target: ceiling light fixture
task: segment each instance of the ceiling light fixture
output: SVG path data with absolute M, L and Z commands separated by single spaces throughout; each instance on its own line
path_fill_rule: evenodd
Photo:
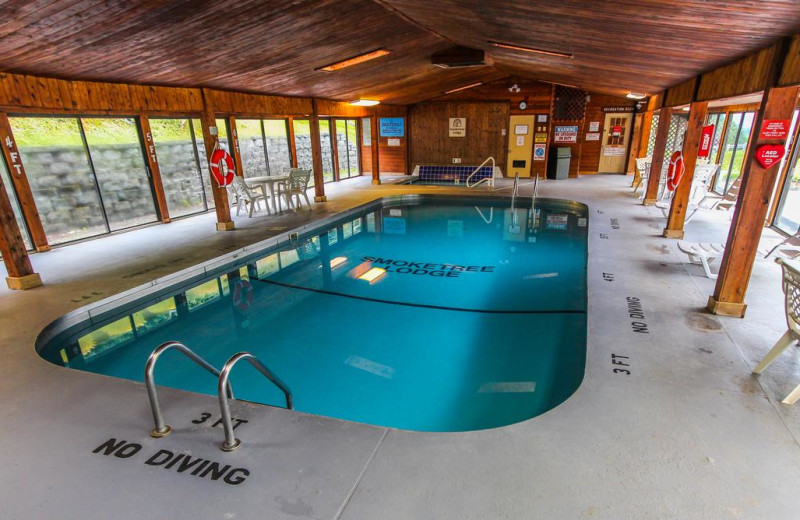
M 374 106 L 380 104 L 380 101 L 376 100 L 362 99 L 358 99 L 350 102 L 349 104 L 353 106 Z
M 482 82 L 478 82 L 450 90 L 444 92 L 444 94 L 450 94 L 465 90 L 479 86 L 483 84 Z
M 643 99 L 647 97 L 647 94 L 642 93 L 638 93 L 630 92 L 626 95 L 627 98 L 632 99 L 639 100 Z
M 372 60 L 389 54 L 393 51 L 381 48 L 337 62 L 314 69 L 320 71 L 331 72 Z
M 505 42 L 493 41 L 489 40 L 488 43 L 492 45 L 500 48 L 521 51 L 551 56 L 571 59 L 574 58 L 574 54 L 554 51 L 543 50 Z

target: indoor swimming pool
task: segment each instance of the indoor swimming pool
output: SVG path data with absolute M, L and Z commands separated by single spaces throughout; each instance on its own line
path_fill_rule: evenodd
M 156 347 L 169 340 L 180 341 L 218 369 L 237 351 L 250 351 L 290 387 L 297 411 L 383 426 L 422 431 L 464 431 L 499 427 L 529 419 L 556 407 L 574 393 L 583 379 L 586 348 L 587 207 L 563 200 L 523 199 L 512 211 L 509 198 L 432 196 L 386 197 L 278 239 L 261 250 L 247 250 L 124 295 L 117 303 L 105 301 L 52 324 L 36 345 L 42 357 L 56 365 L 142 382 L 147 358 Z M 176 352 L 166 352 L 155 371 L 157 384 L 216 396 L 216 379 Z M 284 395 L 251 367 L 242 365 L 231 374 L 236 398 L 283 407 Z M 141 407 L 148 406 L 143 391 Z

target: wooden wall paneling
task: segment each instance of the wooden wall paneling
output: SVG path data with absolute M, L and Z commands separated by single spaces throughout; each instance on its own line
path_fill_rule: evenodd
M 150 174 L 153 190 L 155 195 L 158 212 L 161 222 L 168 223 L 171 221 L 159 165 L 149 119 L 146 115 L 136 118 L 139 126 L 139 130 L 144 142 L 146 162 Z
M 371 159 L 372 184 L 378 185 L 381 184 L 380 175 L 380 147 L 379 138 L 378 117 L 373 115 L 370 119 L 371 147 L 370 145 Z
M 229 203 L 226 188 L 220 187 L 211 173 L 210 166 L 208 173 L 212 189 L 217 219 L 216 227 L 218 231 L 225 231 L 232 230 L 236 227 L 231 219 Z M 218 139 L 218 135 L 212 135 L 210 129 L 216 126 L 216 116 L 208 98 L 204 94 L 204 109 L 201 113 L 200 119 L 204 145 L 206 156 L 210 165 L 210 158 L 219 143 Z
M 42 252 L 50 250 L 50 248 L 27 177 L 21 155 L 18 148 L 6 113 L 0 113 L 0 146 L 13 184 L 13 188 L 17 195 L 18 201 L 29 231 L 31 240 L 37 251 Z
M 320 112 L 320 116 L 345 117 L 349 118 L 366 117 L 374 115 L 390 117 L 395 116 L 403 116 L 407 115 L 407 107 L 399 105 L 386 105 L 382 104 L 371 107 L 354 106 L 347 102 L 343 102 L 324 99 L 317 99 L 317 108 Z
M 791 119 L 796 103 L 800 86 L 768 88 L 765 92 L 761 107 L 751 133 L 754 137 L 749 144 L 742 170 L 742 180 L 739 197 L 734 212 L 725 251 L 713 295 L 709 297 L 707 308 L 715 314 L 738 317 L 744 317 L 746 306 L 744 300 L 769 204 L 779 169 L 776 164 L 769 168 L 763 168 L 755 158 L 755 151 L 761 146 L 767 144 L 779 144 L 783 141 L 760 139 L 762 122 L 766 119 Z
M 674 192 L 670 207 L 667 224 L 662 235 L 667 238 L 683 239 L 686 215 L 692 189 L 693 179 L 703 129 L 708 113 L 708 102 L 696 102 L 691 104 L 688 123 L 686 130 L 684 146 L 682 150 L 685 169 L 682 179 Z
M 579 174 L 596 174 L 598 170 L 603 143 L 603 135 L 606 112 L 602 111 L 606 107 L 634 107 L 634 102 L 628 99 L 589 92 L 590 101 L 586 103 L 584 119 L 577 123 L 570 123 L 579 125 L 578 146 L 573 148 L 573 162 L 577 151 L 578 157 L 578 168 L 574 170 L 573 176 Z M 585 138 L 589 128 L 589 123 L 594 121 L 599 122 L 601 139 L 596 141 L 589 141 Z M 573 170 L 572 163 L 570 170 Z
M 657 111 L 663 106 L 665 92 L 662 91 L 658 93 L 651 96 L 648 100 L 647 106 L 646 110 L 650 112 Z
M 794 35 L 791 39 L 778 84 L 780 86 L 787 86 L 800 84 L 800 35 Z
M 227 116 L 227 122 L 230 133 L 230 138 L 232 142 L 231 150 L 233 157 L 236 173 L 237 176 L 244 177 L 244 173 L 237 128 L 236 125 L 236 116 Z
M 659 116 L 659 122 L 652 157 L 650 170 L 643 205 L 653 205 L 657 202 L 662 169 L 665 156 L 665 150 L 668 137 L 668 133 L 673 111 L 671 108 L 661 108 Z
M 697 97 L 698 101 L 707 101 L 757 92 L 764 90 L 768 83 L 772 65 L 781 50 L 781 41 L 771 46 L 749 55 L 733 63 L 716 69 L 701 76 Z
M 694 77 L 684 82 L 669 88 L 666 91 L 664 102 L 664 106 L 669 107 L 674 107 L 691 103 L 694 98 L 694 93 L 697 81 L 697 77 Z
M 9 288 L 17 290 L 28 289 L 42 285 L 41 278 L 33 269 L 26 251 L 25 246 L 12 210 L 11 204 L 1 178 L 0 179 L 0 252 L 8 274 L 6 281 Z

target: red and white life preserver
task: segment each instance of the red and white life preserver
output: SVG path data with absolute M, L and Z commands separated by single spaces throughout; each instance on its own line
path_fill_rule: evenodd
M 210 169 L 215 179 L 221 188 L 228 185 L 232 182 L 235 174 L 233 159 L 229 153 L 225 149 L 217 148 L 212 154 L 209 163 Z
M 666 184 L 667 188 L 671 191 L 675 190 L 679 184 L 685 172 L 685 166 L 682 151 L 677 151 L 670 157 L 669 167 Z
M 247 311 L 252 303 L 254 298 L 254 293 L 253 288 L 249 281 L 244 279 L 239 279 L 234 283 L 233 298 L 233 303 L 236 308 L 242 312 Z

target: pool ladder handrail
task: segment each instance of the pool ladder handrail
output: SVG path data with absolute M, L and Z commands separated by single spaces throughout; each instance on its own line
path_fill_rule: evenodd
M 164 420 L 157 394 L 156 386 L 154 380 L 154 372 L 156 363 L 161 355 L 168 350 L 176 349 L 200 366 L 219 378 L 221 372 L 182 343 L 177 341 L 167 341 L 156 348 L 150 355 L 146 363 L 145 372 L 145 381 L 154 421 L 154 427 L 150 435 L 155 438 L 165 437 L 171 433 L 172 428 L 164 423 Z M 230 397 L 233 398 L 232 390 L 228 384 L 227 391 Z
M 227 452 L 236 450 L 240 447 L 241 441 L 235 437 L 232 424 L 228 400 L 225 389 L 231 389 L 228 380 L 231 369 L 241 360 L 245 359 L 255 368 L 283 392 L 286 400 L 286 408 L 292 411 L 293 407 L 292 393 L 288 386 L 282 381 L 260 361 L 255 356 L 248 352 L 240 352 L 233 355 L 225 364 L 220 372 L 218 384 L 218 395 L 225 437 L 225 441 L 220 446 L 222 450 Z
M 494 186 L 494 175 L 496 164 L 495 159 L 490 156 L 485 160 L 467 177 L 465 181 L 467 188 L 472 188 L 478 186 L 484 182 L 488 182 L 489 186 L 492 187 Z M 470 185 L 469 183 L 471 178 L 483 168 L 490 160 L 492 164 L 492 176 L 489 178 L 484 177 L 474 184 Z

